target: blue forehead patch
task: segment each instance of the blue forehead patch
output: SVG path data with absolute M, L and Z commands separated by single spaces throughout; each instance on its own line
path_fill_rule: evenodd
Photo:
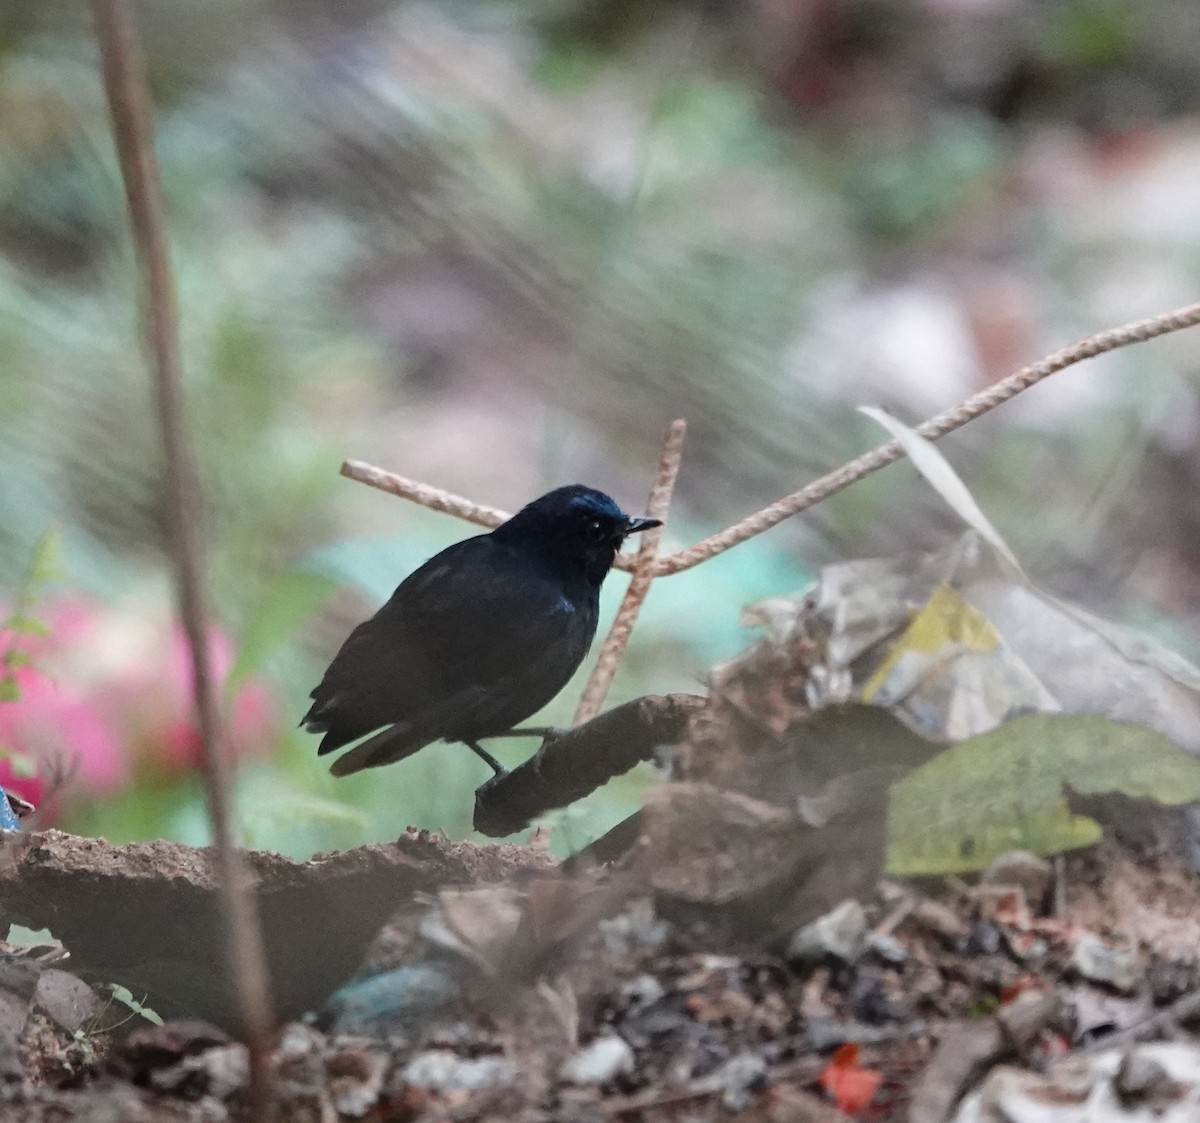
M 621 510 L 611 498 L 598 491 L 573 497 L 568 504 L 568 509 L 575 512 L 602 515 L 617 518 L 622 516 Z

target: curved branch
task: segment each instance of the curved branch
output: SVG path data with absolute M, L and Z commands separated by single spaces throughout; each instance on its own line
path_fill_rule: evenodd
M 615 708 L 555 738 L 546 741 L 535 755 L 511 772 L 496 775 L 477 790 L 473 827 L 489 837 L 503 837 L 523 829 L 540 815 L 578 800 L 652 755 L 658 746 L 677 743 L 684 736 L 690 716 L 704 706 L 705 699 L 697 695 L 676 694 L 661 696 L 645 696 Z

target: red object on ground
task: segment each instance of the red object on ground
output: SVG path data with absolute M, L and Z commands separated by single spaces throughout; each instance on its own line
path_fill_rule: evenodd
M 818 1083 L 840 1111 L 849 1115 L 860 1115 L 868 1108 L 882 1080 L 882 1074 L 876 1070 L 858 1066 L 859 1050 L 857 1045 L 848 1043 L 840 1046 L 818 1077 Z

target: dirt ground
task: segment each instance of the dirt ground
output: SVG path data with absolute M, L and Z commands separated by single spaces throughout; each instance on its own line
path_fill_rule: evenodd
M 321 982 L 326 994 L 280 1027 L 272 1064 L 281 1120 L 569 1120 L 914 1121 L 1196 1119 L 1200 1055 L 1192 1032 L 1200 1019 L 1200 881 L 1177 863 L 1109 843 L 1053 861 L 1010 854 L 972 885 L 953 878 L 917 885 L 882 878 L 863 904 L 845 901 L 770 948 L 729 938 L 728 925 L 700 925 L 632 863 L 563 877 L 539 848 L 479 847 L 412 831 L 394 844 L 296 863 L 263 855 L 258 876 L 286 883 L 312 908 L 311 928 L 329 940 L 317 889 L 344 903 L 354 878 L 383 879 L 392 908 L 376 929 L 329 950 L 340 965 L 357 946 L 363 971 L 347 986 Z M 55 909 L 82 946 L 5 947 L 0 985 L 0 1118 L 16 1120 L 235 1120 L 245 1118 L 247 1060 L 222 1001 L 201 1002 L 207 1022 L 185 1007 L 195 985 L 171 983 L 172 962 L 141 972 L 103 951 L 104 924 L 91 931 L 67 919 L 61 900 Z M 121 906 L 126 926 L 148 933 L 207 875 L 208 854 L 164 843 L 118 848 L 52 833 L 23 838 L 0 893 L 8 913 L 29 922 L 34 911 L 11 886 L 33 868 L 41 898 L 93 870 L 91 909 L 107 894 L 136 891 L 159 904 Z M 137 1009 L 167 1006 L 174 1019 L 154 1026 Z M 283 987 L 293 1006 L 305 989 L 293 980 Z M 122 999 L 108 985 L 120 978 L 129 986 Z

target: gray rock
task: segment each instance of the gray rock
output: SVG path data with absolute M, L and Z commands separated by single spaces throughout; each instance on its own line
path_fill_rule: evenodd
M 861 904 L 855 900 L 846 900 L 828 913 L 800 929 L 793 937 L 787 949 L 787 959 L 806 964 L 816 964 L 830 958 L 849 964 L 858 960 L 866 949 L 868 942 L 866 916 Z
M 981 879 L 985 884 L 1005 886 L 1016 886 L 1022 889 L 1028 902 L 1035 903 L 1043 899 L 1053 880 L 1053 867 L 1049 861 L 1028 851 L 1016 850 L 999 855 L 983 873 Z
M 72 974 L 56 968 L 51 968 L 42 972 L 38 980 L 35 995 L 35 1002 L 52 1020 L 69 1033 L 73 1033 L 100 1013 L 100 1002 L 91 987 Z
M 1153 1108 L 1169 1101 L 1174 1090 L 1174 1084 L 1163 1065 L 1151 1055 L 1141 1050 L 1134 1050 L 1124 1057 L 1114 1079 L 1114 1088 L 1121 1101 L 1127 1108 L 1144 1104 Z
M 753 1094 L 766 1076 L 767 1066 L 762 1057 L 752 1053 L 744 1053 L 732 1057 L 713 1074 L 713 1079 L 718 1082 L 722 1090 L 722 1103 L 726 1109 L 740 1113 L 747 1107 Z

